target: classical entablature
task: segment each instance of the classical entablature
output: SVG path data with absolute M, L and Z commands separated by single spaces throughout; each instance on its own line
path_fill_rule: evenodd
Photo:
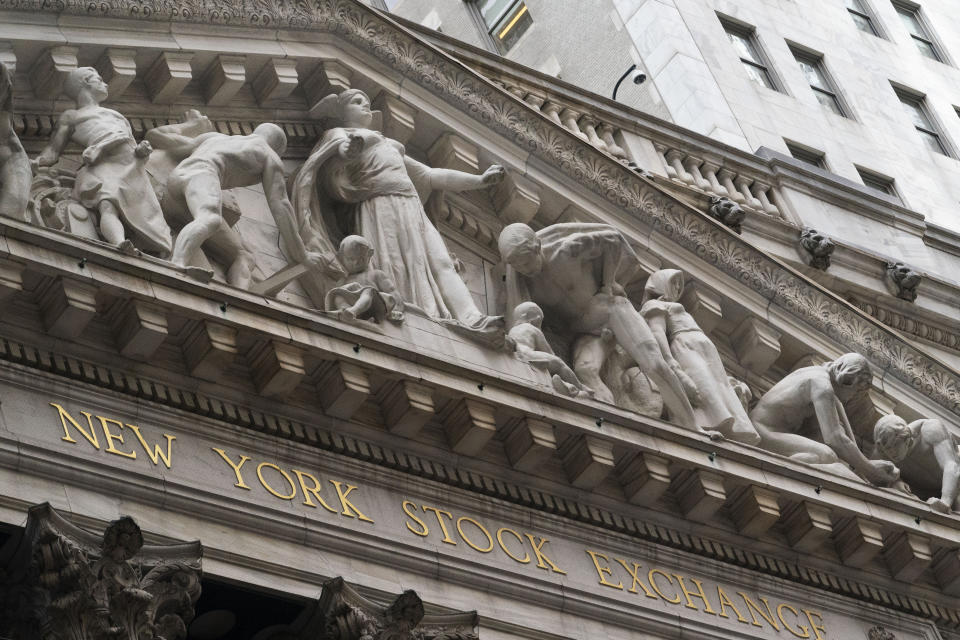
M 667 546 L 742 572 L 751 570 L 933 621 L 945 628 L 960 628 L 960 524 L 950 488 L 891 488 L 897 464 L 950 467 L 934 446 L 959 436 L 960 375 L 809 276 L 829 266 L 830 251 L 815 237 L 790 265 L 751 244 L 751 215 L 782 219 L 772 187 L 747 174 L 728 175 L 666 149 L 667 179 L 644 175 L 623 135 L 571 109 L 555 111 L 499 86 L 375 12 L 352 0 L 310 3 L 118 2 L 96 4 L 6 2 L 0 36 L 16 65 L 14 130 L 38 164 L 26 210 L 3 219 L 0 289 L 8 311 L 0 324 L 1 385 L 32 398 L 11 403 L 0 454 L 3 466 L 69 483 L 73 451 L 111 488 L 139 497 L 160 484 L 170 511 L 212 513 L 248 533 L 270 518 L 270 533 L 290 544 L 349 546 L 346 537 L 326 540 L 285 506 L 311 499 L 302 475 L 291 496 L 268 487 L 261 470 L 289 467 L 257 460 L 256 475 L 271 497 L 254 508 L 212 489 L 195 495 L 170 462 L 128 428 L 126 448 L 139 441 L 154 467 L 127 481 L 102 458 L 130 453 L 109 427 L 108 407 L 170 424 L 197 424 L 196 432 L 169 427 L 167 444 L 189 441 L 230 474 L 226 489 L 247 491 L 236 449 L 209 445 L 268 446 L 299 461 L 316 458 L 385 484 L 415 480 L 438 494 L 452 489 L 610 535 L 623 542 Z M 130 122 L 129 158 L 171 154 L 166 173 L 148 165 L 141 177 L 118 179 L 118 191 L 142 179 L 141 197 L 107 196 L 116 147 L 77 139 L 86 113 L 103 114 L 102 101 Z M 904 453 L 873 432 L 877 418 L 890 411 L 907 418 L 919 448 Z M 356 162 L 372 159 L 406 180 L 400 195 L 355 182 Z M 161 214 L 137 237 L 125 207 L 146 207 L 153 197 Z M 53 417 L 54 433 L 41 435 L 18 419 L 42 410 Z M 399 566 L 425 576 L 437 568 L 396 548 Z M 105 203 L 122 210 L 119 238 L 104 229 Z M 218 541 L 203 540 L 221 563 L 236 560 Z M 346 517 L 364 520 L 350 505 L 341 483 L 334 482 Z M 97 99 L 96 79 L 84 66 L 93 64 L 111 92 Z M 362 239 L 336 226 L 355 213 Z M 207 230 L 189 226 L 212 209 L 217 216 Z M 80 107 L 57 100 L 65 85 Z M 674 183 L 690 174 L 699 193 Z M 99 184 L 77 187 L 99 170 Z M 242 137 L 257 150 L 234 149 Z M 10 504 L 30 502 L 28 488 Z M 177 198 L 188 208 L 169 215 Z

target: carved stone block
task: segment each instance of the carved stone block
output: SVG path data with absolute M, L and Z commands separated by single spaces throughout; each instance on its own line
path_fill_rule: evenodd
M 72 339 L 80 335 L 96 314 L 96 298 L 97 288 L 90 284 L 62 277 L 49 280 L 38 293 L 38 302 L 47 333 L 56 337 Z
M 783 513 L 783 524 L 789 545 L 800 552 L 809 552 L 821 546 L 829 537 L 833 530 L 830 510 L 824 506 L 804 501 L 796 504 Z
M 382 90 L 372 104 L 372 108 L 381 111 L 383 120 L 382 130 L 385 136 L 406 144 L 414 133 L 417 110 L 405 102 Z
M 259 393 L 264 396 L 282 398 L 293 391 L 306 374 L 302 350 L 292 345 L 272 340 L 269 340 L 253 347 L 248 355 L 248 361 L 254 382 Z
M 535 217 L 540 207 L 540 196 L 539 187 L 532 181 L 524 176 L 509 171 L 496 188 L 493 198 L 495 208 L 500 218 L 506 223 L 513 223 L 517 222 L 528 223 Z
M 703 332 L 709 335 L 722 319 L 722 300 L 720 296 L 698 284 L 691 281 L 685 288 L 680 301 L 688 312 L 692 315 Z
M 918 295 L 918 288 L 922 282 L 922 274 L 908 266 L 902 262 L 888 262 L 885 268 L 887 277 L 886 280 L 888 288 L 896 297 L 910 302 L 914 302 Z
M 879 524 L 859 517 L 852 517 L 842 526 L 838 528 L 835 538 L 837 552 L 844 564 L 853 567 L 862 567 L 868 564 L 883 548 L 882 528 Z
M 754 317 L 749 317 L 740 324 L 730 337 L 731 343 L 740 363 L 753 372 L 761 375 L 767 371 L 780 355 L 780 332 L 769 325 Z
M 12 76 L 16 71 L 17 61 L 17 57 L 10 43 L 0 43 L 0 63 L 6 67 Z
M 505 428 L 506 436 L 504 442 L 505 450 L 511 465 L 518 470 L 527 472 L 536 470 L 550 458 L 557 451 L 557 444 L 554 426 L 548 422 L 530 417 L 524 417 L 513 421 Z
M 656 502 L 669 487 L 671 482 L 670 463 L 668 459 L 647 452 L 641 452 L 631 456 L 625 456 L 618 462 L 617 473 L 622 485 L 626 499 L 633 504 L 644 505 L 648 506 Z
M 228 104 L 242 87 L 246 80 L 245 57 L 239 56 L 219 55 L 210 65 L 204 73 L 200 80 L 205 100 L 208 105 L 215 106 L 220 106 Z
M 339 93 L 352 87 L 352 71 L 344 65 L 335 61 L 324 61 L 313 70 L 303 82 L 302 86 L 311 109 L 310 113 L 311 117 L 317 117 L 315 110 L 317 103 L 331 93 Z
M 388 430 L 397 435 L 411 438 L 416 436 L 424 425 L 434 416 L 435 410 L 433 398 L 433 391 L 430 387 L 408 380 L 402 380 L 385 384 L 379 393 L 379 401 Z
M 117 300 L 108 313 L 108 319 L 113 328 L 117 347 L 124 356 L 136 359 L 149 359 L 168 336 L 167 318 L 164 309 L 158 305 L 135 299 Z
M 479 167 L 476 146 L 454 134 L 445 133 L 436 140 L 428 151 L 428 156 L 431 166 L 462 171 L 475 174 L 479 172 Z
M 331 361 L 324 366 L 317 377 L 317 388 L 320 401 L 324 411 L 328 415 L 343 419 L 349 419 L 370 395 L 371 391 L 369 376 L 363 368 L 348 362 L 340 361 Z
M 47 49 L 40 54 L 30 71 L 30 76 L 35 96 L 40 99 L 53 99 L 60 95 L 63 83 L 69 73 L 78 67 L 77 54 L 80 48 L 73 46 L 60 45 Z
M 892 576 L 897 580 L 909 583 L 914 582 L 930 564 L 932 559 L 932 551 L 929 537 L 909 532 L 901 532 L 891 537 L 885 546 L 884 555 Z
M 157 104 L 168 104 L 174 102 L 192 79 L 192 70 L 190 64 L 194 54 L 189 52 L 171 51 L 165 51 L 160 54 L 144 76 L 144 80 L 151 101 Z
M 936 579 L 943 592 L 949 595 L 956 596 L 960 596 L 960 550 L 954 549 L 944 549 L 934 563 L 933 570 Z
M 5 300 L 17 292 L 22 291 L 23 285 L 22 281 L 23 265 L 19 263 L 0 257 L 0 301 Z
M 463 398 L 459 400 L 451 401 L 445 408 L 441 417 L 446 431 L 449 444 L 455 453 L 472 456 L 480 452 L 494 434 L 496 430 L 495 417 L 495 407 L 490 404 L 472 399 Z
M 252 88 L 258 104 L 262 105 L 268 102 L 285 98 L 290 95 L 297 86 L 299 81 L 296 60 L 284 58 L 271 58 L 263 67 L 253 81 Z
M 698 522 L 708 522 L 724 503 L 727 497 L 722 476 L 716 472 L 700 469 L 681 472 L 671 484 L 671 489 L 678 501 L 681 510 L 688 519 Z
M 109 99 L 115 99 L 121 96 L 135 78 L 137 71 L 135 57 L 137 53 L 135 49 L 117 48 L 107 48 L 95 66 L 102 78 L 108 84 Z
M 573 436 L 566 441 L 560 451 L 567 477 L 572 485 L 581 489 L 592 489 L 599 485 L 614 469 L 613 442 L 590 436 Z
M 237 354 L 237 330 L 232 327 L 211 321 L 201 320 L 191 327 L 183 342 L 183 352 L 186 364 L 192 376 L 208 380 L 216 381 L 222 377 L 226 368 L 232 364 Z
M 781 515 L 776 492 L 755 485 L 751 485 L 742 489 L 733 499 L 730 510 L 731 517 L 740 533 L 744 535 L 757 538 L 765 534 L 779 519 Z

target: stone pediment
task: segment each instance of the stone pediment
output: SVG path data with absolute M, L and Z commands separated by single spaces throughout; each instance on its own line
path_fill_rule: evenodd
M 385 465 L 368 446 L 337 438 L 348 421 L 389 430 L 396 437 L 414 438 L 429 424 L 439 425 L 453 454 L 478 458 L 488 443 L 501 441 L 512 469 L 529 474 L 556 460 L 575 491 L 592 491 L 615 476 L 628 502 L 653 508 L 667 494 L 674 512 L 690 522 L 709 523 L 726 513 L 738 535 L 759 537 L 779 523 L 792 549 L 812 553 L 837 530 L 838 545 L 858 561 L 885 549 L 892 575 L 906 583 L 934 563 L 940 588 L 956 591 L 958 535 L 954 516 L 930 513 L 922 502 L 818 472 L 736 443 L 716 443 L 662 421 L 592 400 L 553 395 L 548 379 L 506 354 L 455 341 L 454 333 L 411 314 L 401 329 L 340 323 L 305 302 L 253 294 L 218 282 L 197 283 L 163 261 L 123 255 L 106 246 L 6 219 L 2 286 L 62 345 L 72 345 L 88 326 L 127 360 L 103 364 L 91 343 L 57 352 L 10 339 L 1 355 L 6 361 L 180 409 Z M 891 330 L 750 243 L 704 211 L 698 211 L 515 97 L 356 1 L 310 3 L 7 2 L 3 10 L 57 14 L 65 29 L 84 19 L 115 19 L 118 30 L 145 23 L 173 32 L 194 25 L 217 25 L 340 47 L 375 70 L 368 74 L 391 95 L 431 106 L 443 123 L 462 123 L 467 142 L 489 136 L 488 156 L 510 150 L 509 191 L 492 196 L 497 208 L 515 215 L 501 224 L 533 215 L 562 184 L 583 222 L 602 222 L 619 228 L 645 261 L 683 268 L 709 286 L 689 304 L 702 310 L 701 328 L 730 302 L 737 303 L 737 326 L 720 341 L 719 351 L 764 390 L 773 385 L 783 335 L 824 361 L 852 351 L 867 357 L 895 404 L 910 406 L 915 414 L 954 421 L 960 405 L 959 375 Z M 498 230 L 460 203 L 435 218 L 492 252 Z M 448 145 L 435 154 L 451 164 L 477 165 L 466 149 L 447 138 Z M 182 372 L 167 363 L 178 358 L 199 386 L 187 389 L 170 381 Z M 857 498 L 841 502 L 831 517 L 821 485 Z M 861 519 L 881 519 L 889 529 L 886 543 L 876 526 L 861 525 Z M 330 432 L 310 428 L 321 409 Z M 123 372 L 137 362 L 147 361 L 136 376 Z M 389 122 L 398 138 L 402 117 Z

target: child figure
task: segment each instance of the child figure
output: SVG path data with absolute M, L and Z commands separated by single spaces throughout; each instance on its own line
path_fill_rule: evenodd
M 535 302 L 524 302 L 517 305 L 514 310 L 515 323 L 507 335 L 507 347 L 514 351 L 517 359 L 545 370 L 552 375 L 552 382 L 555 390 L 559 393 L 570 396 L 585 394 L 592 395 L 592 390 L 584 386 L 573 371 L 560 357 L 556 356 L 541 330 L 541 325 L 544 317 L 541 309 Z
M 398 323 L 403 321 L 403 302 L 399 295 L 393 282 L 385 272 L 371 267 L 370 260 L 374 252 L 369 242 L 363 237 L 356 235 L 349 235 L 342 240 L 338 253 L 338 259 L 348 274 L 339 286 L 328 291 L 325 300 L 325 310 L 336 312 L 340 319 L 348 322 L 358 320 L 369 320 L 375 323 L 380 323 L 385 319 Z

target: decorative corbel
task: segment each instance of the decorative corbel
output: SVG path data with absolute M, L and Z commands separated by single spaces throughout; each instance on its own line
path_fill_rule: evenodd
M 270 58 L 253 80 L 252 87 L 254 94 L 259 105 L 284 98 L 290 95 L 297 86 L 299 81 L 296 60 L 285 58 Z
M 805 227 L 801 232 L 799 240 L 799 244 L 805 263 L 809 266 L 816 269 L 824 271 L 830 267 L 831 261 L 831 256 L 835 249 L 835 245 L 829 237 L 811 228 Z
M 746 216 L 746 212 L 737 202 L 727 197 L 710 196 L 708 214 L 712 217 L 739 234 L 742 233 L 742 222 Z
M 894 295 L 899 298 L 910 302 L 914 302 L 918 295 L 918 288 L 922 280 L 922 275 L 902 262 L 886 263 L 886 275 L 889 288 Z

